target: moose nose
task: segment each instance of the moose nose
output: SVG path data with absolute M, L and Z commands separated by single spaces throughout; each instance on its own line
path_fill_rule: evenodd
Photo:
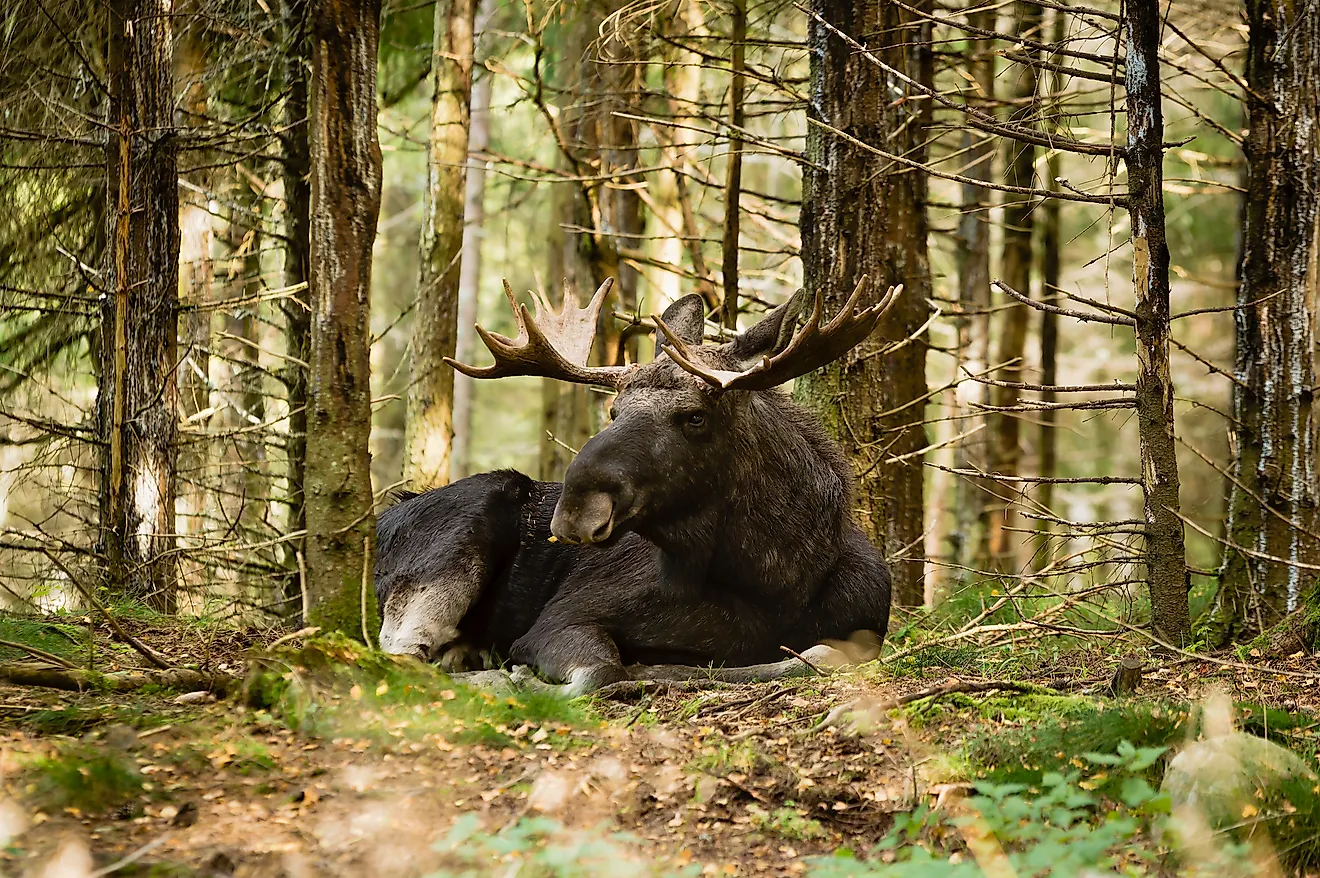
M 603 542 L 610 537 L 614 528 L 614 501 L 608 493 L 595 492 L 574 496 L 566 491 L 556 506 L 551 523 L 551 532 L 556 539 L 575 544 L 590 544 Z

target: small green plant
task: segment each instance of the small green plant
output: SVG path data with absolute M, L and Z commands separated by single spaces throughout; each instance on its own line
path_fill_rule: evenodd
M 761 832 L 796 841 L 819 839 L 827 838 L 827 832 L 821 824 L 787 803 L 790 806 L 781 807 L 769 812 L 755 805 L 747 807 L 752 826 Z
M 624 833 L 612 832 L 604 827 L 585 830 L 567 829 L 557 821 L 546 817 L 524 818 L 507 828 L 494 833 L 484 831 L 476 814 L 466 814 L 459 818 L 446 836 L 434 847 L 445 859 L 446 865 L 428 878 L 472 878 L 494 874 L 517 875 L 521 878 L 595 878 L 599 876 L 648 878 L 652 876 L 684 876 L 700 874 L 697 865 L 661 867 L 641 850 L 642 842 Z
M 73 808 L 85 813 L 102 813 L 117 807 L 143 792 L 143 778 L 128 755 L 114 748 L 76 743 L 60 744 L 53 753 L 33 759 L 24 766 L 33 780 L 28 789 L 33 803 L 39 807 L 51 809 Z

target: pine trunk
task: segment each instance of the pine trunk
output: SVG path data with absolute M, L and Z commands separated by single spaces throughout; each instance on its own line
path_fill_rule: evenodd
M 959 303 L 969 313 L 957 321 L 960 374 L 958 430 L 971 434 L 957 443 L 954 452 L 954 469 L 990 472 L 988 421 L 982 407 L 990 404 L 989 386 L 970 377 L 983 378 L 990 365 L 991 278 L 990 245 L 993 191 L 967 183 L 962 188 L 963 213 L 959 228 Z M 970 569 L 987 567 L 987 508 L 995 487 L 988 480 L 963 476 L 958 479 L 953 544 L 954 561 L 962 571 L 958 576 L 966 580 Z M 994 101 L 996 56 L 990 39 L 970 39 L 968 45 L 968 73 L 972 83 L 968 103 L 990 112 Z M 976 181 L 991 181 L 996 150 L 991 136 L 968 129 L 964 139 L 969 151 L 965 176 Z M 970 26 L 983 30 L 994 30 L 994 11 L 980 10 L 967 14 Z
M 306 0 L 286 0 L 281 9 L 286 43 L 284 130 L 282 137 L 284 198 L 284 284 L 290 289 L 308 283 L 310 264 L 310 161 L 308 123 L 308 74 L 311 62 Z M 308 374 L 307 365 L 310 355 L 310 330 L 309 289 L 305 289 L 282 301 L 286 355 L 290 358 L 282 372 L 289 412 L 286 442 L 287 501 L 288 505 L 287 531 L 294 534 L 306 528 L 305 497 Z M 300 600 L 303 588 L 301 568 L 305 565 L 306 537 L 293 540 L 283 563 L 289 572 L 284 589 L 283 615 L 290 618 L 305 611 Z
M 1003 203 L 1003 245 L 1001 267 L 1003 283 L 1026 296 L 1031 295 L 1033 212 L 1036 203 L 1032 196 L 1006 192 Z M 1021 393 L 1017 387 L 995 385 L 990 395 L 996 412 L 991 417 L 992 470 L 996 475 L 1019 476 L 1022 456 L 1021 413 L 1006 410 L 1018 405 Z M 988 520 L 988 546 L 991 569 L 1003 572 L 1017 572 L 1018 537 L 1008 529 L 1016 526 L 1016 506 L 1020 499 L 1020 487 L 1012 481 L 996 482 Z M 1031 308 L 1018 302 L 1003 310 L 994 360 L 1001 367 L 993 377 L 1007 383 L 1022 382 Z M 1015 108 L 1010 120 L 1020 125 L 1030 126 L 1037 111 L 1035 103 L 1037 78 L 1033 64 L 1019 64 L 1013 69 L 1011 99 Z M 1009 138 L 1004 142 L 1008 185 L 1030 188 L 1034 179 L 1035 146 Z M 1021 0 L 1016 4 L 1011 32 L 1040 39 L 1041 8 L 1034 3 Z M 1034 59 L 1039 52 L 1024 46 L 1023 53 Z
M 173 113 L 172 42 L 170 6 L 145 0 L 114 0 L 109 6 L 107 157 L 109 257 L 105 277 L 109 292 L 102 310 L 102 361 L 98 399 L 99 434 L 105 439 L 99 497 L 103 549 L 107 560 L 107 584 L 115 593 L 141 600 L 161 612 L 174 612 L 178 570 L 175 554 L 175 462 L 178 415 L 177 344 L 179 247 L 177 160 Z
M 444 363 L 444 357 L 454 357 L 457 349 L 457 320 L 464 221 L 465 181 L 469 139 L 475 0 L 439 0 L 435 6 L 434 35 L 431 68 L 434 87 L 428 157 L 428 174 L 421 234 L 417 304 L 413 318 L 410 376 L 406 416 L 405 477 L 419 490 L 448 483 L 453 435 L 454 370 Z
M 1230 486 L 1228 539 L 1211 627 L 1212 639 L 1221 644 L 1266 630 L 1299 605 L 1320 564 L 1320 419 L 1315 411 L 1317 339 L 1317 291 L 1320 279 L 1320 15 L 1300 4 L 1268 0 L 1249 0 L 1246 5 L 1249 28 L 1246 107 L 1249 132 L 1245 145 L 1247 167 L 1236 318 L 1237 346 L 1234 403 L 1236 451 Z
M 473 158 L 469 160 L 465 189 L 463 252 L 460 275 L 456 344 L 458 361 L 471 363 L 476 352 L 474 326 L 476 322 L 480 290 L 486 175 L 484 162 Z M 454 438 L 451 459 L 451 477 L 456 480 L 471 474 L 471 435 L 473 396 L 476 381 L 457 372 L 454 376 Z M 469 147 L 470 154 L 475 155 L 488 149 L 490 128 L 491 75 L 487 74 L 480 77 L 473 85 Z
M 325 629 L 352 633 L 374 631 L 374 596 L 371 583 L 375 523 L 370 468 L 371 393 L 370 378 L 370 290 L 372 249 L 380 207 L 381 156 L 377 134 L 376 72 L 379 35 L 378 0 L 312 0 L 310 14 L 312 61 L 309 95 L 310 195 L 310 295 L 312 312 L 307 437 L 306 504 L 308 543 L 307 622 Z
M 872 338 L 843 359 L 797 380 L 797 397 L 820 414 L 827 429 L 841 442 L 859 474 L 856 501 L 861 526 L 894 564 L 894 598 L 902 605 L 919 605 L 924 598 L 922 449 L 926 444 L 922 403 L 912 403 L 925 395 L 925 344 L 919 339 L 882 358 L 881 349 L 916 332 L 929 316 L 930 274 L 927 255 L 926 176 L 888 162 L 819 126 L 823 123 L 861 141 L 921 162 L 930 101 L 893 99 L 906 85 L 885 73 L 813 16 L 809 25 L 812 88 L 801 221 L 802 259 L 807 290 L 824 294 L 827 316 L 838 312 L 862 276 L 869 277 L 868 301 L 874 301 L 891 284 L 904 283 L 905 292 Z M 930 83 L 932 76 L 928 29 L 917 17 L 884 0 L 813 0 L 812 11 L 824 21 L 865 45 L 891 66 L 919 82 Z
M 1146 529 L 1145 558 L 1155 634 L 1172 645 L 1183 646 L 1189 637 L 1188 600 L 1189 581 L 1185 558 L 1184 529 L 1180 515 L 1179 482 L 1175 444 L 1174 395 L 1169 359 L 1170 297 L 1169 263 L 1162 188 L 1163 126 L 1158 55 L 1161 14 L 1157 0 L 1128 0 L 1123 26 L 1126 56 L 1127 164 L 1132 233 L 1138 370 L 1136 394 Z

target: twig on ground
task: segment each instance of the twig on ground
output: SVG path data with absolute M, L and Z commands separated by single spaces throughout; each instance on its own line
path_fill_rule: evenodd
M 117 861 L 90 873 L 87 878 L 99 878 L 113 873 L 132 864 L 153 850 L 159 847 L 171 838 L 171 833 L 165 833 Z
M 781 645 L 780 649 L 797 659 L 821 676 L 831 676 L 831 670 L 823 669 L 809 660 L 799 653 L 786 646 Z
M 830 726 L 846 727 L 854 725 L 856 718 L 864 715 L 875 720 L 890 710 L 922 700 L 938 698 L 953 694 L 979 694 L 994 691 L 1004 691 L 1027 693 L 1039 691 L 1041 686 L 1001 680 L 987 681 L 969 681 L 952 678 L 939 685 L 893 698 L 868 704 L 864 698 L 834 707 L 819 722 L 800 734 L 804 737 L 814 734 Z
M 284 635 L 265 647 L 266 651 L 271 651 L 284 644 L 293 640 L 313 636 L 323 630 L 318 626 L 309 626 L 288 634 Z

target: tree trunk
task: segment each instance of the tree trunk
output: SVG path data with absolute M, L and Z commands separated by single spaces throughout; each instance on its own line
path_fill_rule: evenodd
M 1186 644 L 1189 634 L 1188 603 L 1189 580 L 1185 560 L 1184 529 L 1180 516 L 1179 485 L 1175 442 L 1174 391 L 1169 362 L 1170 288 L 1162 186 L 1163 130 L 1158 53 L 1161 15 L 1157 0 L 1128 0 L 1123 26 L 1126 57 L 1127 162 L 1132 235 L 1138 369 L 1136 394 L 1146 529 L 1145 556 L 1155 634 L 1177 647 Z
M 265 422 L 265 398 L 259 366 L 259 336 L 258 303 L 233 306 L 225 315 L 226 332 L 229 337 L 227 364 L 229 373 L 226 427 L 233 433 L 226 443 L 233 452 L 226 478 L 228 498 L 236 508 L 231 520 L 237 524 L 242 542 L 256 542 L 269 534 L 263 533 L 266 511 L 265 446 L 260 426 Z M 230 211 L 229 241 L 230 251 L 229 268 L 230 298 L 241 299 L 255 297 L 261 293 L 260 240 L 254 214 L 235 208 Z M 235 198 L 242 205 L 253 200 L 249 192 L 240 192 Z
M 989 404 L 989 385 L 972 380 L 969 376 L 983 377 L 990 364 L 991 279 L 990 258 L 990 211 L 994 197 L 993 191 L 971 184 L 962 186 L 963 213 L 959 229 L 959 303 L 972 314 L 958 319 L 960 383 L 957 395 L 961 418 L 957 423 L 960 432 L 978 431 L 957 443 L 954 453 L 955 469 L 990 472 L 988 423 L 984 412 L 976 407 Z M 954 544 L 954 561 L 963 570 L 987 567 L 987 507 L 995 489 L 992 481 L 960 476 L 957 486 Z M 969 39 L 968 72 L 973 83 L 968 102 L 989 112 L 993 108 L 996 58 L 990 39 Z M 967 129 L 963 140 L 969 149 L 966 177 L 987 182 L 992 179 L 995 153 L 993 137 Z M 994 30 L 994 10 L 978 10 L 967 15 L 971 26 L 983 30 Z M 966 580 L 967 572 L 958 575 Z
M 207 434 L 211 408 L 209 371 L 212 324 L 211 298 L 214 269 L 212 258 L 213 224 L 208 195 L 210 172 L 199 172 L 190 180 L 201 192 L 187 188 L 180 209 L 180 293 L 184 307 L 190 307 L 181 320 L 181 339 L 183 347 L 177 373 L 182 431 L 176 465 L 177 488 L 177 533 L 196 539 L 205 531 L 206 494 L 204 486 L 212 452 Z M 204 40 L 195 35 L 179 41 L 175 54 L 175 66 L 184 91 L 178 128 L 198 127 L 206 117 L 208 95 L 204 80 L 207 62 Z
M 465 185 L 464 225 L 458 306 L 456 348 L 459 362 L 473 362 L 476 338 L 475 327 L 480 290 L 486 173 L 484 162 L 470 158 Z M 461 374 L 454 374 L 454 438 L 451 459 L 451 477 L 456 480 L 471 474 L 470 452 L 473 397 L 476 380 Z M 469 148 L 470 155 L 482 152 L 489 146 L 492 75 L 484 74 L 473 84 Z
M 1034 198 L 1026 195 L 1005 192 L 1003 203 L 1003 245 L 1001 270 L 1004 283 L 1025 295 L 1030 296 Z M 990 395 L 997 411 L 991 416 L 992 469 L 997 475 L 1016 476 L 1021 472 L 1021 413 L 1001 410 L 1018 405 L 1021 392 L 1015 387 L 994 386 Z M 1008 529 L 1015 526 L 1019 488 L 1011 481 L 996 482 L 988 519 L 988 545 L 991 570 L 1016 573 L 1018 538 Z M 994 363 L 1003 366 L 993 377 L 1006 382 L 1022 382 L 1031 308 L 1016 302 L 1003 311 Z M 1033 64 L 1019 64 L 1014 68 L 1010 96 L 1016 109 L 1010 119 L 1020 125 L 1030 125 L 1037 112 L 1036 101 L 1037 77 Z M 1034 181 L 1035 146 L 1009 138 L 1004 141 L 1008 185 L 1030 187 Z M 1015 6 L 1011 31 L 1036 39 L 1040 38 L 1041 7 L 1027 0 L 1020 0 Z M 1021 50 L 1034 60 L 1038 51 L 1024 46 Z
M 836 314 L 864 274 L 869 280 L 871 302 L 890 284 L 904 283 L 905 292 L 875 334 L 854 353 L 797 381 L 796 396 L 820 414 L 827 429 L 841 442 L 859 472 L 856 501 L 863 529 L 894 563 L 895 599 L 902 605 L 919 605 L 923 598 L 923 475 L 920 451 L 926 444 L 921 404 L 909 405 L 926 393 L 924 341 L 918 340 L 883 358 L 878 355 L 886 344 L 906 338 L 920 328 L 929 313 L 930 275 L 927 256 L 926 183 L 924 174 L 891 164 L 814 124 L 819 121 L 862 141 L 918 161 L 923 160 L 929 100 L 895 101 L 894 94 L 909 90 L 901 81 L 891 78 L 813 17 L 809 25 L 813 101 L 810 105 L 803 203 L 801 213 L 802 260 L 807 291 L 824 293 L 827 314 Z M 932 75 L 928 30 L 915 16 L 883 0 L 813 0 L 812 10 L 827 23 L 865 44 L 891 66 L 917 81 L 930 83 Z
M 746 0 L 733 0 L 731 36 L 731 71 L 729 91 L 729 114 L 730 132 L 726 187 L 725 192 L 722 271 L 723 277 L 723 297 L 721 305 L 721 325 L 727 330 L 737 332 L 739 302 L 738 297 L 739 235 L 742 158 L 743 143 L 737 132 L 744 126 L 745 48 L 747 34 L 747 17 Z
M 1320 561 L 1320 420 L 1316 415 L 1317 291 L 1320 279 L 1320 17 L 1302 4 L 1247 0 L 1249 32 L 1246 106 L 1249 132 L 1245 145 L 1247 165 L 1236 316 L 1237 346 L 1234 403 L 1236 453 L 1230 487 L 1228 537 L 1211 628 L 1212 639 L 1221 644 L 1270 628 L 1286 613 L 1296 609 Z
M 179 249 L 180 243 L 177 180 L 177 148 L 174 137 L 171 22 L 168 5 L 141 0 L 114 0 L 109 6 L 107 165 L 110 246 L 106 275 L 107 296 L 102 311 L 102 364 L 98 397 L 99 433 L 105 438 L 100 487 L 100 518 L 109 585 L 114 592 L 142 600 L 161 612 L 173 612 L 176 597 L 175 520 L 175 439 L 178 421 L 177 342 Z
M 1041 298 L 1052 299 L 1058 297 L 1061 269 L 1060 204 L 1057 199 L 1047 199 L 1043 205 L 1041 248 Z M 1044 310 L 1041 314 L 1040 346 L 1041 382 L 1046 387 L 1056 386 L 1059 327 L 1059 314 Z M 1057 477 L 1057 410 L 1048 408 L 1040 413 L 1039 448 L 1039 467 L 1041 476 L 1048 479 Z M 1062 123 L 1064 76 L 1060 70 L 1051 72 L 1049 92 L 1051 125 L 1057 130 Z M 1041 570 L 1053 560 L 1050 522 L 1042 519 L 1037 524 L 1038 539 L 1032 562 Z M 1051 42 L 1055 46 L 1063 46 L 1067 34 L 1067 13 L 1061 9 L 1054 9 Z M 1060 153 L 1052 150 L 1047 159 L 1047 188 L 1058 192 L 1061 169 Z M 1037 500 L 1046 514 L 1054 515 L 1053 482 L 1045 481 L 1037 489 Z M 1044 403 L 1053 404 L 1058 395 L 1052 390 L 1045 390 L 1040 397 Z
M 311 0 L 312 63 L 309 102 L 309 138 L 311 165 L 310 293 L 312 312 L 306 482 L 308 623 L 330 630 L 367 633 L 375 627 L 371 580 L 375 525 L 370 470 L 371 389 L 370 382 L 370 289 L 372 249 L 380 207 L 381 156 L 377 134 L 376 78 L 380 12 L 378 0 Z
M 433 92 L 427 183 L 420 246 L 418 294 L 413 324 L 409 390 L 407 396 L 405 455 L 405 477 L 419 490 L 448 483 L 453 427 L 454 370 L 442 361 L 457 351 L 457 318 L 464 223 L 465 177 L 468 154 L 475 0 L 438 0 L 435 10 L 432 62 Z
M 651 178 L 656 226 L 651 233 L 656 261 L 672 270 L 656 269 L 654 283 L 660 294 L 659 301 L 648 303 L 656 313 L 692 289 L 693 285 L 682 273 L 684 252 L 688 253 L 693 272 L 697 275 L 696 290 L 706 299 L 711 309 L 718 303 L 718 298 L 709 282 L 700 236 L 694 220 L 684 170 L 690 160 L 693 133 L 684 126 L 658 133 L 669 140 L 662 150 L 664 169 Z M 701 94 L 702 58 L 698 53 L 676 48 L 663 71 L 670 117 L 680 126 L 693 124 L 692 115 L 697 112 Z M 707 35 L 700 0 L 676 0 L 676 12 L 673 22 L 675 39 L 681 41 Z
M 281 8 L 286 42 L 284 132 L 282 136 L 284 199 L 284 286 L 293 288 L 308 282 L 310 265 L 310 161 L 308 123 L 308 77 L 311 61 L 307 0 L 285 0 Z M 307 440 L 308 361 L 310 356 L 310 291 L 305 289 L 282 302 L 287 361 L 282 372 L 288 402 L 289 418 L 285 441 L 288 503 L 287 531 L 294 533 L 306 529 L 305 486 Z M 306 538 L 293 539 L 283 562 L 290 572 L 285 581 L 283 615 L 290 617 L 302 614 L 301 596 L 303 589 L 300 556 L 306 557 Z

